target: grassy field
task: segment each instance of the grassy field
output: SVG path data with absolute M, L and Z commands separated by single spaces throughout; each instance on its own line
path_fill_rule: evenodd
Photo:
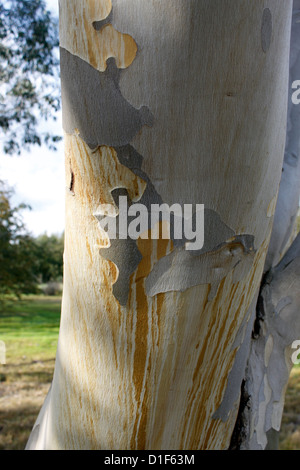
M 24 300 L 10 303 L 3 308 L 0 317 L 0 340 L 4 341 L 6 346 L 6 365 L 0 365 L 0 450 L 19 450 L 24 449 L 30 433 L 49 388 L 53 374 L 59 327 L 61 299 L 53 297 L 38 297 L 28 297 Z
M 59 326 L 61 299 L 53 297 L 36 297 L 29 297 L 24 300 L 10 303 L 0 314 L 0 339 L 6 343 L 6 365 L 0 365 L 0 450 L 23 450 L 33 426 L 50 386 L 53 374 Z M 280 450 L 300 450 L 300 366 L 293 369 L 288 387 L 280 437 Z

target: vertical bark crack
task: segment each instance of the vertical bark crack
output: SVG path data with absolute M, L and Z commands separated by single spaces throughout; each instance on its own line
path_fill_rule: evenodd
M 231 439 L 230 445 L 228 450 L 240 450 L 242 444 L 246 438 L 248 434 L 248 428 L 247 421 L 245 417 L 245 411 L 250 409 L 251 398 L 246 389 L 246 384 L 244 379 L 241 386 L 241 395 L 239 409 L 236 422 L 233 433 Z
M 74 188 L 75 182 L 75 176 L 73 170 L 72 171 L 71 160 L 70 163 L 70 177 L 69 190 L 71 194 L 75 196 Z

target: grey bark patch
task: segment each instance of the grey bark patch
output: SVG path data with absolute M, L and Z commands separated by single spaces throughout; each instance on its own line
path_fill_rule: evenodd
M 137 110 L 123 97 L 119 88 L 120 71 L 117 67 L 113 58 L 108 59 L 106 72 L 98 71 L 85 61 L 69 52 L 65 48 L 60 48 L 61 62 L 61 86 L 63 127 L 66 133 L 71 134 L 78 130 L 80 136 L 90 148 L 94 149 L 101 145 L 116 147 L 128 144 L 144 125 L 153 126 L 153 117 L 147 106 Z
M 118 238 L 110 241 L 112 245 L 108 248 L 100 249 L 100 255 L 104 258 L 113 262 L 118 267 L 119 275 L 117 280 L 113 287 L 113 294 L 122 306 L 126 306 L 128 299 L 130 284 L 130 277 L 137 268 L 142 259 L 142 255 L 138 249 L 136 240 L 129 239 L 123 240 Z M 146 188 L 139 202 L 147 207 L 150 218 L 150 208 L 153 203 L 159 204 L 163 203 L 162 199 L 149 178 L 146 173 L 141 170 L 143 158 L 130 144 L 119 147 L 115 147 L 119 161 L 136 175 L 143 179 L 147 184 Z M 128 198 L 127 202 L 129 207 L 131 203 L 126 190 L 118 188 L 112 191 L 112 195 L 118 207 L 118 197 L 125 194 Z M 130 223 L 133 217 L 128 217 L 128 226 Z M 100 222 L 101 216 L 94 215 Z M 117 227 L 119 215 L 116 219 Z M 150 219 L 148 223 L 150 228 Z
M 271 43 L 273 26 L 272 23 L 272 16 L 271 12 L 269 8 L 265 8 L 263 12 L 262 20 L 261 33 L 261 42 L 262 48 L 265 53 L 269 50 Z
M 94 21 L 92 24 L 93 28 L 97 31 L 99 31 L 107 24 L 112 23 L 112 19 L 113 15 L 112 10 L 109 15 L 104 19 L 99 21 Z
M 218 213 L 211 209 L 205 208 L 204 213 L 204 244 L 201 250 L 197 250 L 191 251 L 191 254 L 198 255 L 214 250 L 219 247 L 223 244 L 229 239 L 235 236 L 235 232 L 223 222 L 221 218 Z
M 101 249 L 100 253 L 102 257 L 113 262 L 118 267 L 119 275 L 117 280 L 112 289 L 113 290 L 113 294 L 122 306 L 126 306 L 128 299 L 130 284 L 130 276 L 134 273 L 142 259 L 142 256 L 137 247 L 136 241 L 129 239 L 124 240 L 116 239 L 111 241 L 111 246 L 105 249 Z
M 153 184 L 147 174 L 141 169 L 143 160 L 143 157 L 130 145 L 120 147 L 115 148 L 120 163 L 127 167 L 129 169 L 137 176 L 144 180 L 147 184 L 146 188 L 139 202 L 147 207 L 149 212 L 151 208 L 151 204 L 162 204 L 163 202 L 162 198 L 157 192 Z
M 227 275 L 231 270 L 237 270 L 233 282 L 237 282 L 244 277 L 252 266 L 255 252 L 253 244 L 253 236 L 249 235 L 233 237 L 231 241 L 225 243 L 215 250 L 204 253 L 192 253 L 182 248 L 176 249 L 168 255 L 158 261 L 154 266 L 147 278 L 145 283 L 147 295 L 152 296 L 162 292 L 179 291 L 184 291 L 194 286 L 202 284 L 211 284 L 211 291 L 209 296 L 209 300 L 213 300 L 220 283 Z M 247 245 L 243 244 L 243 240 L 247 240 Z
M 300 294 L 297 281 L 300 275 L 300 235 L 298 235 L 288 251 L 277 266 L 269 271 L 261 288 L 260 295 L 263 306 L 263 322 L 258 337 L 251 342 L 250 354 L 245 374 L 245 386 L 248 394 L 251 398 L 249 407 L 245 409 L 240 417 L 247 424 L 249 432 L 245 433 L 244 439 L 241 445 L 241 449 L 252 450 L 266 448 L 269 438 L 268 432 L 272 429 L 279 432 L 284 402 L 284 393 L 292 366 L 291 349 L 293 341 L 298 340 L 300 333 L 300 318 L 299 314 L 300 302 Z

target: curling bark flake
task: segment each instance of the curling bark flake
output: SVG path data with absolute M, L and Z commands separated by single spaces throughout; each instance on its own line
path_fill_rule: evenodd
M 60 11 L 63 124 L 65 132 L 66 178 L 70 182 L 70 162 L 73 176 L 72 193 L 67 192 L 66 213 L 63 304 L 56 364 L 51 389 L 39 416 L 27 448 L 48 449 L 226 449 L 229 445 L 239 406 L 239 393 L 251 335 L 251 325 L 273 223 L 273 206 L 278 194 L 285 137 L 288 67 L 291 1 L 273 0 L 240 1 L 224 0 L 113 0 L 88 0 L 84 2 L 60 0 Z M 176 262 L 166 280 L 170 285 L 167 293 L 161 288 L 165 272 L 164 260 L 182 250 L 173 240 L 138 239 L 134 243 L 109 240 L 98 224 L 98 205 L 112 203 L 117 216 L 116 194 L 125 189 L 130 201 L 158 202 L 206 205 L 209 229 L 204 252 L 183 267 Z M 154 283 L 155 291 L 146 290 L 151 274 Z

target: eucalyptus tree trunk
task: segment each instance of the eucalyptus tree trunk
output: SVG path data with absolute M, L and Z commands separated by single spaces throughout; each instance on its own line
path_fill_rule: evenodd
M 244 387 L 257 301 L 261 296 L 261 283 L 273 226 L 285 148 L 292 0 L 60 0 L 61 79 L 66 170 L 66 213 L 63 302 L 56 363 L 52 385 L 26 448 L 31 449 L 224 449 L 241 446 L 234 437 L 238 426 L 246 433 L 248 428 L 240 397 L 245 398 Z M 162 205 L 194 208 L 190 213 L 190 231 L 197 235 L 197 205 L 204 205 L 204 244 L 197 245 L 185 231 L 181 238 L 174 235 L 177 218 L 160 217 L 154 227 L 148 224 L 150 217 L 133 219 L 141 205 L 149 211 Z M 117 237 L 104 229 L 103 219 L 120 223 Z M 120 229 L 124 206 L 129 207 L 127 223 Z M 260 409 L 262 397 L 254 394 Z M 187 218 L 179 217 L 185 228 Z M 138 236 L 124 236 L 138 231 Z

